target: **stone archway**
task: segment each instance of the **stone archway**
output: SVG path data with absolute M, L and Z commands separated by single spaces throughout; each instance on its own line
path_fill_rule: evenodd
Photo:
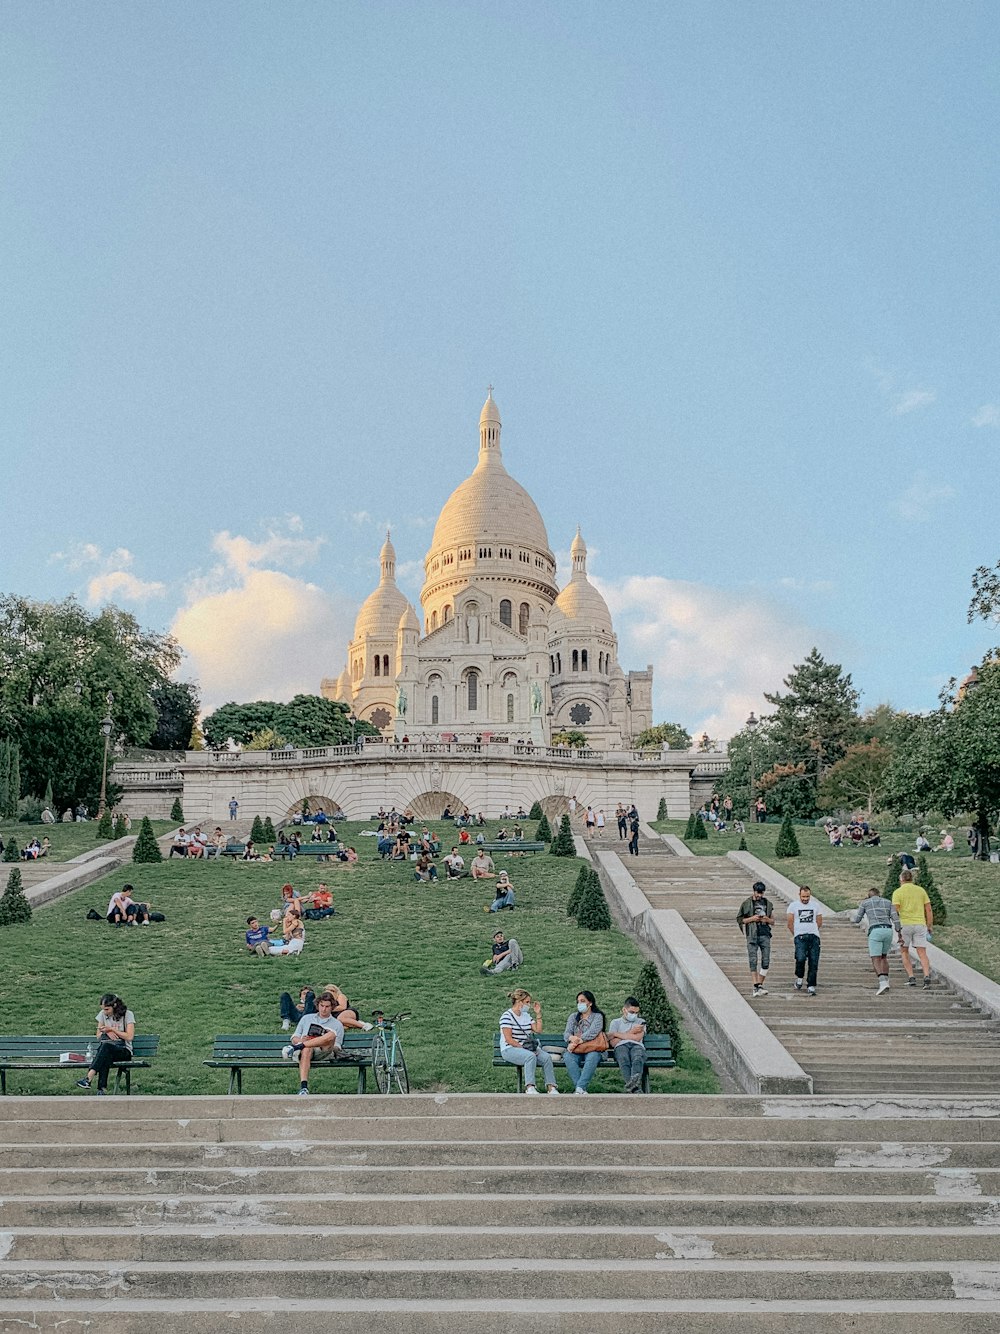
M 439 822 L 443 811 L 449 807 L 453 815 L 459 815 L 467 803 L 452 792 L 437 790 L 423 792 L 405 803 L 417 820 L 429 822 Z
M 322 810 L 329 818 L 342 820 L 346 818 L 344 813 L 338 802 L 326 796 L 311 793 L 303 797 L 297 798 L 287 810 L 286 814 L 279 823 L 286 824 L 290 822 L 295 815 L 303 813 L 303 801 L 307 802 L 309 813 L 314 814 Z
M 554 831 L 563 814 L 569 814 L 569 799 L 564 795 L 550 795 L 539 799 L 542 810 Z

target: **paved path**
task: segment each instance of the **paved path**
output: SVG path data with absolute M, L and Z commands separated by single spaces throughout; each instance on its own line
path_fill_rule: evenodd
M 908 988 L 898 954 L 890 962 L 891 991 L 877 1000 L 863 931 L 841 919 L 827 920 L 823 928 L 818 993 L 814 998 L 793 989 L 793 950 L 784 921 L 785 903 L 774 898 L 776 919 L 766 997 L 750 1002 L 751 983 L 744 940 L 735 923 L 738 906 L 749 894 L 752 877 L 724 857 L 675 857 L 661 842 L 643 839 L 638 858 L 623 853 L 617 839 L 593 840 L 591 847 L 617 852 L 653 908 L 677 910 L 726 975 L 800 1065 L 813 1077 L 816 1094 L 904 1092 L 908 1093 L 965 1094 L 995 1093 L 1000 1086 L 1000 1020 L 987 1018 L 936 980 L 929 991 Z

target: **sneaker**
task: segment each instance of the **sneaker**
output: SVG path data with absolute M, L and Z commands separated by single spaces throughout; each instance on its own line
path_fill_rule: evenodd
M 82 1078 L 76 1081 L 76 1086 L 85 1089 L 90 1089 L 90 1082 L 87 1078 Z
M 878 981 L 876 995 L 880 996 L 886 993 L 890 989 L 889 977 L 881 976 Z
M 626 1093 L 636 1093 L 639 1089 L 641 1082 L 641 1077 L 633 1077 L 626 1082 L 624 1087 Z
M 483 912 L 488 914 L 491 911 L 488 905 L 483 907 Z
M 559 1096 L 559 1091 L 556 1087 L 552 1087 L 547 1089 L 547 1096 Z
M 282 1058 L 287 1060 L 292 1058 L 294 1050 L 291 1045 L 284 1045 L 281 1051 Z
M 281 1026 L 284 1031 L 290 1030 L 291 1025 L 289 1019 L 283 1019 Z
M 803 979 L 797 977 L 794 981 L 794 987 L 797 991 L 801 991 L 803 984 Z
M 932 985 L 932 980 L 930 976 L 926 976 L 923 978 L 922 987 L 924 989 L 930 989 Z
M 759 985 L 756 989 L 756 994 L 761 997 L 768 995 L 768 993 L 766 989 L 763 985 Z
M 815 996 L 817 993 L 817 989 L 813 986 L 809 986 L 807 989 L 807 993 L 811 996 Z
M 96 1091 L 96 1096 L 106 1096 L 106 1090 L 98 1088 Z
M 751 997 L 754 999 L 758 997 L 760 993 L 759 987 L 755 984 L 752 988 Z
M 912 987 L 916 987 L 917 984 L 916 977 L 911 975 L 907 980 L 907 986 Z
M 580 1087 L 576 1087 L 573 1093 L 577 1096 L 587 1096 L 588 1092 L 586 1089 Z
M 484 966 L 480 968 L 480 973 L 483 975 L 492 975 L 492 970 L 488 967 Z
M 538 1095 L 538 1089 L 533 1085 L 526 1085 L 524 1091 L 526 1095 Z
M 306 1087 L 302 1087 L 298 1092 L 298 1096 L 310 1096 L 310 1090 Z

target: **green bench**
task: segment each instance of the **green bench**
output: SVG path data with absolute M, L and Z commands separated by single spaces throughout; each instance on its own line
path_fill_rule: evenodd
M 644 1094 L 649 1092 L 649 1070 L 675 1068 L 676 1062 L 672 1054 L 671 1040 L 669 1034 L 647 1034 L 644 1040 L 646 1051 L 646 1063 L 643 1075 L 641 1089 Z M 562 1064 L 562 1055 L 566 1049 L 566 1042 L 562 1033 L 541 1033 L 536 1035 L 540 1046 L 548 1050 L 557 1066 Z M 501 1035 L 496 1031 L 493 1042 L 493 1066 L 506 1068 L 517 1072 L 518 1093 L 524 1093 L 524 1076 L 523 1067 L 505 1061 L 501 1055 L 500 1046 Z M 612 1050 L 602 1053 L 598 1069 L 619 1069 Z
M 220 855 L 225 857 L 238 858 L 242 857 L 245 851 L 246 843 L 228 843 L 221 851 Z
M 214 1038 L 211 1058 L 202 1063 L 209 1067 L 230 1070 L 228 1094 L 241 1093 L 243 1070 L 282 1069 L 297 1077 L 298 1061 L 282 1058 L 282 1047 L 289 1045 L 290 1035 L 286 1032 L 280 1034 L 218 1035 Z M 310 1079 L 318 1072 L 328 1069 L 351 1069 L 357 1071 L 357 1093 L 365 1094 L 367 1073 L 372 1064 L 373 1034 L 356 1028 L 345 1031 L 343 1055 L 312 1063 Z
M 60 1055 L 65 1052 L 85 1054 L 89 1045 L 96 1042 L 94 1035 L 32 1036 L 6 1036 L 0 1036 L 0 1095 L 6 1095 L 6 1076 L 8 1071 L 35 1070 L 50 1072 L 68 1072 L 78 1078 L 88 1069 L 86 1060 L 60 1063 Z M 112 1066 L 115 1073 L 113 1092 L 118 1092 L 123 1074 L 126 1097 L 131 1091 L 131 1071 L 140 1068 L 149 1068 L 151 1060 L 157 1056 L 159 1037 L 154 1035 L 142 1035 L 134 1037 L 132 1061 Z
M 318 860 L 328 860 L 343 850 L 343 845 L 339 843 L 318 843 L 308 842 L 302 844 L 294 854 L 290 844 L 275 844 L 273 856 L 276 859 L 290 859 L 294 857 L 312 857 Z
M 548 845 L 544 842 L 519 840 L 510 839 L 479 844 L 468 845 L 477 851 L 481 850 L 490 853 L 521 853 L 528 852 L 535 853 L 545 851 Z

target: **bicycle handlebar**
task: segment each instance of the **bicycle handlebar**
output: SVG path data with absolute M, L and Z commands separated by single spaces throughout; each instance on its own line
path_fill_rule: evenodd
M 405 1021 L 411 1017 L 411 1012 L 399 1012 L 387 1018 L 384 1011 L 376 1009 L 371 1012 L 373 1017 L 377 1023 L 385 1025 Z

